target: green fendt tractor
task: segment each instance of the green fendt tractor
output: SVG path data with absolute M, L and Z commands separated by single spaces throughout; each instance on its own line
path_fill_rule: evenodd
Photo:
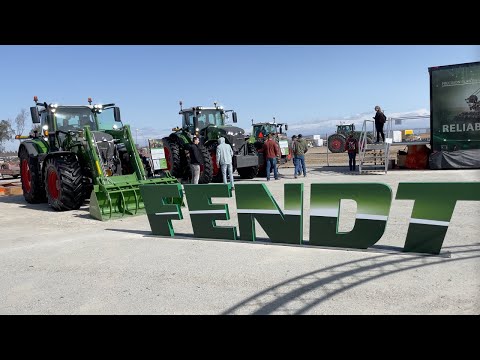
M 143 201 L 139 189 L 139 184 L 161 184 L 178 183 L 177 179 L 166 173 L 163 178 L 147 179 L 142 161 L 136 148 L 128 125 L 123 125 L 120 118 L 120 109 L 113 104 L 92 105 L 89 97 L 89 105 L 63 105 L 40 103 L 34 96 L 35 106 L 30 108 L 33 123 L 41 125 L 39 129 L 29 136 L 17 136 L 17 139 L 25 139 L 20 144 L 18 154 L 20 161 L 20 167 L 22 186 L 25 199 L 30 203 L 48 202 L 53 209 L 60 211 L 78 209 L 90 196 L 90 215 L 100 220 L 107 220 L 111 218 L 145 213 Z
M 328 148 L 332 153 L 341 153 L 345 151 L 345 146 L 346 140 L 350 132 L 354 132 L 354 139 L 355 137 L 358 141 L 362 132 L 355 131 L 355 124 L 343 124 L 341 125 L 337 125 L 337 132 L 329 136 L 327 140 Z M 372 133 L 367 133 L 367 144 L 373 143 Z
M 274 122 L 255 123 L 252 118 L 252 131 L 250 137 L 248 138 L 248 142 L 254 145 L 259 157 L 259 167 L 258 176 L 265 176 L 266 164 L 263 152 L 263 145 L 270 133 L 273 135 L 275 140 L 279 145 L 281 151 L 281 155 L 278 164 L 284 164 L 289 161 L 292 157 L 291 142 L 283 131 L 283 126 L 288 131 L 288 124 L 282 123 L 276 123 L 275 118 L 273 118 Z
M 228 112 L 232 112 L 233 123 L 237 122 L 236 113 L 231 110 L 225 110 L 214 102 L 214 107 L 207 107 L 199 106 L 183 109 L 180 101 L 180 114 L 182 118 L 182 127 L 171 129 L 175 131 L 163 140 L 165 155 L 168 169 L 172 175 L 178 178 L 190 178 L 189 149 L 194 135 L 199 137 L 204 163 L 201 167 L 199 183 L 207 184 L 213 181 L 220 181 L 221 173 L 216 163 L 216 149 L 219 137 L 224 137 L 226 143 L 232 147 L 233 153 L 233 169 L 237 171 L 241 178 L 252 179 L 258 174 L 258 157 L 253 145 L 246 142 L 244 130 L 238 127 L 225 124 Z

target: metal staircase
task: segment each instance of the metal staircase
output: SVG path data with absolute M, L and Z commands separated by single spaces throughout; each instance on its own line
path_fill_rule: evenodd
M 387 175 L 389 158 L 389 152 L 391 143 L 391 139 L 387 137 L 391 132 L 391 122 L 388 118 L 384 127 L 385 139 L 385 143 L 374 143 L 376 139 L 375 123 L 374 120 L 364 120 L 359 141 L 359 173 L 383 172 Z

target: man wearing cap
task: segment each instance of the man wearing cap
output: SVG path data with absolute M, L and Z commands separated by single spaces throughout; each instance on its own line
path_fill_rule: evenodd
M 306 176 L 306 170 L 305 159 L 304 155 L 308 150 L 308 146 L 305 140 L 302 135 L 303 134 L 299 134 L 298 137 L 297 142 L 296 149 L 294 152 L 294 154 L 297 159 L 296 161 L 297 165 L 295 174 L 295 178 L 297 178 L 297 175 L 301 175 L 300 174 L 303 169 L 303 174 L 305 178 Z

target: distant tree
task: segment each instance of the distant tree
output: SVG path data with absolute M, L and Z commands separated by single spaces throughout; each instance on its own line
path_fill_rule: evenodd
M 14 132 L 12 128 L 12 123 L 10 119 L 6 120 L 1 120 L 0 123 L 0 152 L 4 152 L 4 142 L 11 140 L 13 136 Z
M 21 135 L 22 135 L 25 128 L 25 123 L 29 115 L 26 109 L 22 108 L 20 112 L 16 117 L 15 119 L 16 129 L 16 134 Z

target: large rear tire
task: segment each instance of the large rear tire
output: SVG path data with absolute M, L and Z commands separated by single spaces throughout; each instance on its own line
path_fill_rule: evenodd
M 345 144 L 346 140 L 344 136 L 339 134 L 335 134 L 328 137 L 328 149 L 333 153 L 343 153 L 345 150 Z
M 29 203 L 41 203 L 46 201 L 46 197 L 42 179 L 40 166 L 38 162 L 38 157 L 30 156 L 26 148 L 22 147 L 19 154 L 20 162 L 20 173 L 23 192 L 25 200 Z
M 199 146 L 199 149 L 202 155 L 204 163 L 200 168 L 201 168 L 199 181 L 199 184 L 207 184 L 211 182 L 212 181 L 213 173 L 213 169 L 212 160 L 209 152 L 208 149 L 203 146 Z
M 210 154 L 212 165 L 212 182 L 216 183 L 220 183 L 223 182 L 223 177 L 221 171 L 221 167 L 217 166 L 216 159 L 216 154 L 217 144 L 213 143 L 207 146 L 207 147 Z
M 61 211 L 74 210 L 80 208 L 86 197 L 86 192 L 81 166 L 74 155 L 68 155 L 49 158 L 46 162 L 44 174 L 45 178 L 44 180 L 48 203 L 54 210 Z
M 172 176 L 179 178 L 183 177 L 185 170 L 182 166 L 180 151 L 180 147 L 176 142 L 171 140 L 168 138 L 162 138 L 163 142 L 167 167 Z

